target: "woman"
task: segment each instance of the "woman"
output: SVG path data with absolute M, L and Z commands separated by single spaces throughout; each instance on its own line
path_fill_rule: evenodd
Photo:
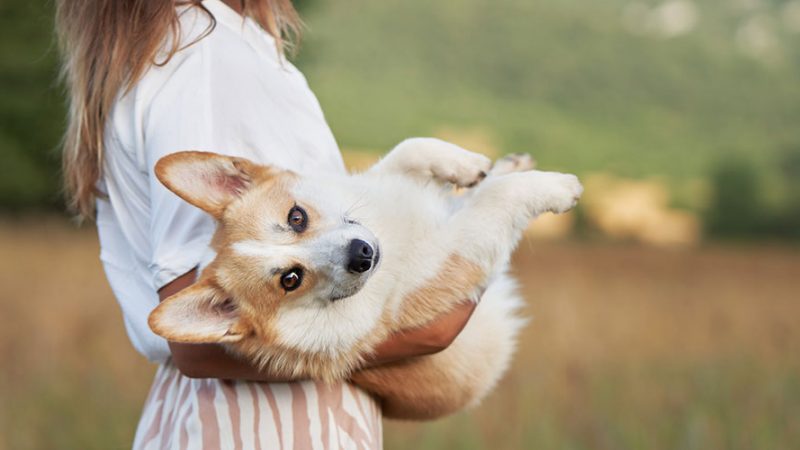
M 136 433 L 134 448 L 381 448 L 380 407 L 368 394 L 349 384 L 325 385 L 311 381 L 277 379 L 214 346 L 193 346 L 165 342 L 149 330 L 146 317 L 159 301 L 193 283 L 197 270 L 214 257 L 208 246 L 214 227 L 212 219 L 161 187 L 153 174 L 154 163 L 167 153 L 188 149 L 222 152 L 303 172 L 344 169 L 337 145 L 303 76 L 282 56 L 288 37 L 297 37 L 300 22 L 289 0 L 202 0 L 178 2 L 171 0 L 58 0 L 57 20 L 70 96 L 70 114 L 64 149 L 64 175 L 70 203 L 83 218 L 96 217 L 103 266 L 122 311 L 130 341 L 141 354 L 160 365 Z M 472 311 L 468 305 L 423 328 L 396 335 L 379 348 L 370 364 L 379 364 L 442 350 L 456 337 Z

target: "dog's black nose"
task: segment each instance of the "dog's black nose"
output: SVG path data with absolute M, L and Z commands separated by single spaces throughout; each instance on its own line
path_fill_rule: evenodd
M 374 254 L 374 250 L 370 244 L 360 239 L 355 239 L 350 242 L 350 245 L 348 251 L 348 259 L 347 268 L 350 272 L 361 273 L 368 271 L 372 267 Z

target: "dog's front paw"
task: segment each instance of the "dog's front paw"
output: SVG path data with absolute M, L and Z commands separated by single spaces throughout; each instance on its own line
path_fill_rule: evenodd
M 529 153 L 511 153 L 497 160 L 494 164 L 489 175 L 497 176 L 515 172 L 527 171 L 534 169 L 536 163 Z
M 451 183 L 459 187 L 472 187 L 476 185 L 486 177 L 490 170 L 492 165 L 491 160 L 483 155 L 469 151 L 453 146 L 448 153 L 432 163 L 431 170 L 434 176 L 439 180 Z
M 567 174 L 552 172 L 543 172 L 542 175 L 541 195 L 539 205 L 540 212 L 552 212 L 558 214 L 567 212 L 575 207 L 583 192 L 583 188 L 577 176 L 571 174 Z

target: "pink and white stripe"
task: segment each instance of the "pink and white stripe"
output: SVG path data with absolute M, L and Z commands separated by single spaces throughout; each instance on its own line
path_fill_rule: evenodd
M 382 449 L 382 428 L 380 407 L 371 396 L 358 388 L 346 383 L 327 385 L 323 383 L 310 381 L 274 384 L 206 379 L 201 380 L 184 377 L 169 361 L 159 367 L 138 426 L 133 447 L 135 450 L 190 449 L 250 450 L 293 449 L 301 450 Z

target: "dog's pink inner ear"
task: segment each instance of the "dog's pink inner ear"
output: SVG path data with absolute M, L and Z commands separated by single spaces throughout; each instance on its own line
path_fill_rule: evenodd
M 218 173 L 214 178 L 213 182 L 216 186 L 217 189 L 230 195 L 242 195 L 246 191 L 249 184 L 242 177 L 235 175 L 230 175 Z
M 234 160 L 223 157 L 204 162 L 199 169 L 204 172 L 199 174 L 205 181 L 204 185 L 199 186 L 195 192 L 196 197 L 195 201 L 198 206 L 219 218 L 226 206 L 246 192 L 250 186 L 251 179 L 248 173 Z
M 256 170 L 257 165 L 245 160 L 207 152 L 186 151 L 168 155 L 159 160 L 155 168 L 156 176 L 166 187 L 188 202 L 204 210 L 217 218 L 221 217 L 228 204 L 246 192 L 250 187 L 252 178 L 248 170 Z
M 200 282 L 164 300 L 151 314 L 148 321 L 151 329 L 157 334 L 173 342 L 192 343 L 216 343 L 235 342 L 243 338 L 247 328 L 242 325 L 238 309 L 233 301 L 225 299 L 225 294 L 211 284 Z

